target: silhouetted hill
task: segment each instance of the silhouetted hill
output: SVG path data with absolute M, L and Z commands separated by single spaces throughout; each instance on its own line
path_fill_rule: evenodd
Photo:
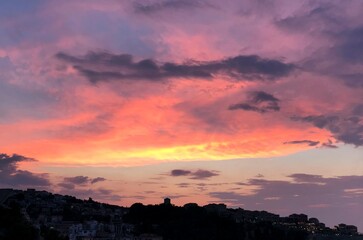
M 9 208 L 0 206 L 0 239 L 5 240 L 18 240 L 31 239 L 35 239 L 37 235 L 37 231 L 32 225 L 29 221 L 27 221 L 21 213 L 20 208 L 13 206 Z
M 97 202 L 91 199 L 83 200 L 70 196 L 65 196 L 32 189 L 25 191 L 9 189 L 0 189 L 0 240 L 15 240 L 19 239 L 36 240 L 108 240 L 133 239 L 142 240 L 151 239 L 156 240 L 165 239 L 196 239 L 201 240 L 206 239 L 211 240 L 215 239 L 268 240 L 320 240 L 331 239 L 342 240 L 346 239 L 353 240 L 362 240 L 363 236 L 359 235 L 355 226 L 340 224 L 333 229 L 327 227 L 316 218 L 309 218 L 304 214 L 292 214 L 288 217 L 284 217 L 265 211 L 252 211 L 241 209 L 229 209 L 223 204 L 209 204 L 205 206 L 199 206 L 195 203 L 189 203 L 181 207 L 172 205 L 167 198 L 164 203 L 156 205 L 144 205 L 140 203 L 135 203 L 129 208 L 121 207 Z
M 236 223 L 235 219 L 230 215 L 225 215 L 221 214 L 216 211 L 209 211 L 202 207 L 197 206 L 191 207 L 178 207 L 170 205 L 151 205 L 145 206 L 138 203 L 131 206 L 129 211 L 124 217 L 124 221 L 135 225 L 135 234 L 139 235 L 146 232 L 156 234 L 162 236 L 166 239 L 201 239 L 210 239 L 244 239 L 257 240 L 270 239 L 283 240 L 291 239 L 302 240 L 307 238 L 308 232 L 300 230 L 287 230 L 274 226 L 272 222 L 264 221 L 254 223 L 250 222 L 244 222 Z

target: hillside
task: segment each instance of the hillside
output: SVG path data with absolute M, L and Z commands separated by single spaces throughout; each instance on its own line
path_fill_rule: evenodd
M 31 189 L 26 190 L 0 189 L 0 240 L 30 239 L 47 240 L 85 240 L 155 239 L 213 239 L 270 240 L 340 239 L 348 239 L 352 240 L 363 239 L 355 226 L 340 224 L 333 229 L 327 227 L 316 218 L 309 218 L 304 214 L 292 214 L 286 217 L 264 211 L 253 211 L 241 209 L 229 209 L 223 204 L 209 204 L 205 206 L 199 206 L 194 203 L 187 203 L 183 207 L 171 205 L 170 199 L 165 199 L 164 203 L 156 205 L 144 205 L 140 203 L 135 203 L 129 208 L 96 202 L 90 198 L 86 200 L 78 199 L 72 196 L 67 196 Z

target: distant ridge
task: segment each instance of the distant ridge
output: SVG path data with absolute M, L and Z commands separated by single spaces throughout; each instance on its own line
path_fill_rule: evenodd
M 46 191 L 6 189 L 0 189 L 0 239 L 37 239 L 83 240 L 90 239 L 94 240 L 147 239 L 247 239 L 251 240 L 258 239 L 269 239 L 320 240 L 331 239 L 343 240 L 347 239 L 354 240 L 363 240 L 363 236 L 358 233 L 358 228 L 352 225 L 340 224 L 333 229 L 327 227 L 316 218 L 309 218 L 304 214 L 292 214 L 286 217 L 264 211 L 252 211 L 241 209 L 228 209 L 225 204 L 209 204 L 202 207 L 194 203 L 187 203 L 182 207 L 173 205 L 170 198 L 165 198 L 163 203 L 156 205 L 144 205 L 140 203 L 135 203 L 129 208 L 102 203 L 95 201 L 91 198 L 83 200 L 67 195 L 53 194 Z M 28 233 L 28 237 L 24 238 L 24 233 Z

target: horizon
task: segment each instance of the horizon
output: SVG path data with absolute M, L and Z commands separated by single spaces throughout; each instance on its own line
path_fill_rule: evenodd
M 165 204 L 169 205 L 173 207 L 179 207 L 184 208 L 186 205 L 191 204 L 196 204 L 198 208 L 199 207 L 203 208 L 207 206 L 214 205 L 221 205 L 225 206 L 227 210 L 230 209 L 236 210 L 239 209 L 247 211 L 250 211 L 265 212 L 278 215 L 280 218 L 288 217 L 295 214 L 301 215 L 301 214 L 305 215 L 309 218 L 307 219 L 314 218 L 316 217 L 309 216 L 302 212 L 293 212 L 287 215 L 282 216 L 276 213 L 263 210 L 246 209 L 239 207 L 230 207 L 224 203 L 222 202 L 213 202 L 203 205 L 199 205 L 198 203 L 194 202 L 188 202 L 181 205 L 177 205 L 173 203 L 172 199 L 168 197 L 163 198 L 159 203 L 151 204 L 145 204 L 142 202 L 135 202 L 129 206 L 117 205 L 96 201 L 90 195 L 87 200 L 87 198 L 81 199 L 71 195 L 64 195 L 57 193 L 53 193 L 49 191 L 45 190 L 39 190 L 31 188 L 25 189 L 27 190 L 20 189 L 4 188 L 0 188 L 0 190 L 9 190 L 14 191 L 33 192 L 31 191 L 40 192 L 45 192 L 49 193 L 53 195 L 58 195 L 70 197 L 74 197 L 77 199 L 82 200 L 85 202 L 92 201 L 101 204 L 110 204 L 108 205 L 124 208 L 130 208 L 135 204 L 141 204 L 144 206 L 150 206 L 165 205 Z M 342 222 L 338 222 L 340 223 L 335 224 L 332 226 L 326 226 L 328 227 L 332 229 L 333 229 L 340 224 L 346 224 Z M 166 199 L 169 199 L 170 203 L 165 203 Z M 358 227 L 358 234 L 363 234 L 363 232 L 360 232 Z M 325 222 L 321 222 L 319 218 L 318 220 L 322 223 L 324 223 Z M 6 198 L 5 201 L 7 200 Z
M 282 215 L 300 212 L 319 219 L 329 226 L 342 222 L 363 228 L 363 130 L 363 2 L 359 0 L 348 1 L 330 0 L 307 1 L 229 0 L 222 4 L 216 0 L 123 0 L 58 2 L 53 0 L 4 0 L 0 9 L 0 147 L 0 188 L 39 189 L 80 198 L 92 196 L 94 200 L 122 206 L 135 202 L 154 204 L 168 195 L 175 204 L 194 202 L 201 205 L 219 201 L 230 207 L 267 211 Z

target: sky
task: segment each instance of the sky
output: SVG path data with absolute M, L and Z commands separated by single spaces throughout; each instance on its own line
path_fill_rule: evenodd
M 229 207 L 269 211 L 285 216 L 294 213 L 305 213 L 333 226 L 342 222 L 356 225 L 363 232 L 363 82 L 363 2 L 359 0 L 309 0 L 305 1 L 277 0 L 191 0 L 107 0 L 103 1 L 3 0 L 0 6 L 0 188 L 33 188 L 126 206 L 136 203 L 158 204 L 167 196 L 177 205 L 193 202 L 203 205 L 211 203 L 224 203 Z

